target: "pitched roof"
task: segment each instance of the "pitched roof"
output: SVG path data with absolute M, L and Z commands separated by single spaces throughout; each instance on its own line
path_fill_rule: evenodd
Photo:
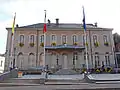
M 57 26 L 56 23 L 52 23 L 48 24 L 47 22 L 47 28 L 54 28 L 52 29 L 57 28 L 61 28 L 65 29 L 69 28 L 73 29 L 71 28 L 77 28 L 75 29 L 79 28 L 83 28 L 83 25 L 82 24 L 78 24 L 72 23 L 74 24 L 70 23 L 59 23 Z M 34 24 L 25 26 L 21 26 L 20 28 L 43 28 L 44 23 L 36 23 L 38 24 Z M 86 24 L 86 27 L 89 28 L 100 28 L 95 26 L 96 25 L 90 24 Z
M 67 29 L 65 30 L 69 29 L 67 30 L 71 29 L 75 29 L 78 30 L 83 29 L 83 24 L 69 23 L 60 23 L 57 25 L 56 23 L 52 23 L 48 24 L 47 22 L 47 28 L 51 30 L 52 29 Z M 43 28 L 44 23 L 39 23 L 30 25 L 22 26 L 16 27 L 19 28 Z M 89 29 L 96 29 L 94 30 L 99 29 L 110 30 L 114 30 L 111 28 L 104 28 L 98 27 L 92 24 L 86 24 L 86 28 Z M 7 30 L 12 28 L 6 28 Z

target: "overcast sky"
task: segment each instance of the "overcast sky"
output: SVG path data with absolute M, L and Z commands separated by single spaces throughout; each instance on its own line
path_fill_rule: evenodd
M 0 32 L 1 30 L 0 37 L 0 53 L 4 53 L 6 48 L 6 46 L 7 32 L 5 28 L 7 27 L 11 27 L 12 25 L 14 13 L 16 12 L 16 24 L 19 24 L 19 26 L 32 24 L 44 22 L 44 11 L 46 8 L 47 12 L 47 20 L 49 17 L 50 21 L 54 23 L 56 18 L 58 18 L 61 20 L 58 22 L 63 23 L 82 23 L 82 6 L 84 6 L 85 10 L 86 19 L 86 23 L 93 23 L 97 22 L 99 27 L 113 28 L 114 29 L 113 33 L 117 32 L 118 33 L 120 34 L 120 0 L 0 0 Z

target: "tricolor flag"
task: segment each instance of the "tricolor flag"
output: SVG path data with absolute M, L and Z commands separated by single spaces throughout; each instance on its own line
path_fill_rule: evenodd
M 12 27 L 12 37 L 14 33 L 14 28 L 16 16 L 16 12 L 15 14 Z
M 47 30 L 46 21 L 46 12 L 45 10 L 45 14 L 44 23 L 43 32 L 44 34 Z
M 83 9 L 83 27 L 86 32 L 86 28 L 85 17 L 84 6 Z

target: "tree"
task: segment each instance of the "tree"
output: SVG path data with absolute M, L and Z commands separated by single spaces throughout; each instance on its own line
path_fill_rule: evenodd
M 120 43 L 120 35 L 118 33 L 114 33 L 116 34 L 113 34 L 113 38 L 115 46 L 116 46 L 116 44 Z

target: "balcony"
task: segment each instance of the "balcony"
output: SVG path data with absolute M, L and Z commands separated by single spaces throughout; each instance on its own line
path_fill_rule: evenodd
M 71 45 L 63 44 L 65 45 L 61 45 L 51 46 L 45 46 L 45 49 L 53 50 L 54 49 L 81 49 L 79 50 L 84 49 L 86 48 L 83 46 Z

